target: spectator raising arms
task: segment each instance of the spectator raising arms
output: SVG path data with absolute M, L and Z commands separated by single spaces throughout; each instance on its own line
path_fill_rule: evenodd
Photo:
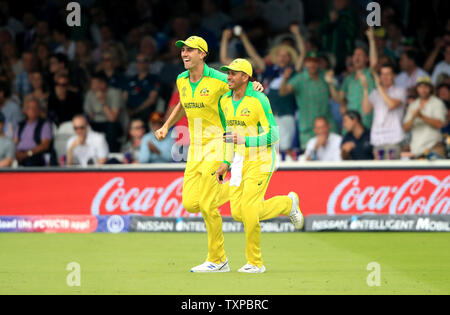
M 406 103 L 406 90 L 400 87 L 394 86 L 395 75 L 394 68 L 390 65 L 382 65 L 379 76 L 376 72 L 372 72 L 375 79 L 376 87 L 369 96 L 367 79 L 363 76 L 359 77 L 364 88 L 363 111 L 366 115 L 374 112 L 374 117 L 371 129 L 371 143 L 375 148 L 375 155 L 377 160 L 390 159 L 400 159 L 400 155 L 402 150 L 401 143 L 404 139 L 404 134 L 402 126 Z

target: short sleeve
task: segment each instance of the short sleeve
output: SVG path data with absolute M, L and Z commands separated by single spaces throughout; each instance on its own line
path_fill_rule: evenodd
M 53 139 L 53 133 L 51 124 L 49 122 L 45 122 L 42 128 L 41 133 L 41 139 L 45 139 L 49 140 Z

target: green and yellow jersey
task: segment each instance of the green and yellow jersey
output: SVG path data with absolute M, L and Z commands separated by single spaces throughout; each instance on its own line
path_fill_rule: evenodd
M 245 155 L 245 161 L 266 161 L 273 158 L 272 147 L 279 139 L 278 129 L 273 115 L 269 101 L 265 94 L 253 90 L 251 82 L 249 83 L 244 96 L 240 101 L 233 101 L 232 90 L 222 96 L 219 102 L 221 122 L 224 128 L 228 132 L 235 132 L 242 136 L 245 136 L 246 141 L 245 145 L 239 145 L 234 148 L 241 155 Z M 224 162 L 231 163 L 227 157 Z
M 194 146 L 203 146 L 212 141 L 222 139 L 223 130 L 219 115 L 218 103 L 221 96 L 228 92 L 227 75 L 209 67 L 205 63 L 203 75 L 200 81 L 196 83 L 191 83 L 188 70 L 180 74 L 177 79 L 177 85 L 180 96 L 180 101 L 186 113 L 188 120 L 191 144 L 191 148 Z

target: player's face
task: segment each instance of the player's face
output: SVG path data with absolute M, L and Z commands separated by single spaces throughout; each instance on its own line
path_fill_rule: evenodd
M 245 74 L 246 73 L 230 70 L 229 69 L 227 78 L 229 89 L 231 90 L 235 90 L 239 88 L 244 84 L 246 83 L 246 78 L 249 76 Z
M 181 57 L 183 61 L 185 69 L 187 70 L 195 68 L 197 66 L 202 63 L 202 59 L 204 56 L 206 54 L 197 49 L 186 46 L 184 46 L 181 51 Z

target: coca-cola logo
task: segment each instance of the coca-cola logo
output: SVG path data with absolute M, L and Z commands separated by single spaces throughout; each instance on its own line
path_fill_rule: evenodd
M 115 177 L 108 181 L 104 186 L 100 188 L 93 200 L 91 206 L 91 212 L 93 216 L 100 215 L 122 214 L 120 215 L 134 214 L 151 215 L 157 217 L 165 217 L 198 216 L 189 213 L 183 208 L 182 201 L 182 197 L 183 177 L 177 179 L 165 187 L 148 187 L 142 188 L 132 187 L 127 190 L 125 187 L 125 180 L 121 177 Z
M 402 214 L 431 215 L 450 214 L 450 197 L 448 192 L 450 188 L 450 175 L 441 181 L 433 176 L 423 176 L 419 175 L 412 177 L 402 184 L 397 186 L 391 185 L 380 186 L 376 188 L 373 186 L 360 187 L 360 176 L 351 176 L 347 177 L 338 184 L 330 196 L 327 203 L 327 215 L 347 214 L 355 212 L 364 213 L 397 215 Z

